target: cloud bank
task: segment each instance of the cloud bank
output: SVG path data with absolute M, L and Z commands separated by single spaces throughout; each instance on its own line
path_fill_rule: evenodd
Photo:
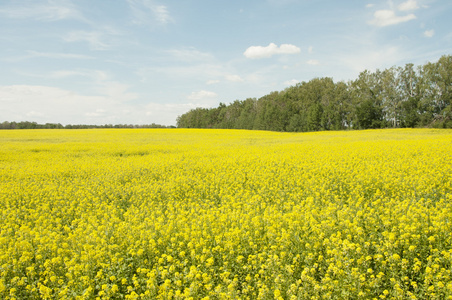
M 395 12 L 391 10 L 379 10 L 374 13 L 374 18 L 370 23 L 379 27 L 383 27 L 387 26 L 394 25 L 416 19 L 416 17 L 414 14 L 410 14 L 405 16 L 397 16 Z
M 398 7 L 399 10 L 402 11 L 406 11 L 415 10 L 419 8 L 419 7 L 416 0 L 408 0 L 408 1 L 401 3 Z
M 378 10 L 374 12 L 373 19 L 368 23 L 380 27 L 384 27 L 394 25 L 416 19 L 416 15 L 412 13 L 401 16 L 396 14 L 398 12 L 394 9 L 386 9 L 382 10 Z M 396 7 L 398 11 L 405 12 L 417 10 L 419 6 L 416 0 L 407 0 Z
M 20 85 L 0 86 L 0 107 L 5 107 L 0 112 L 0 121 L 32 121 L 40 123 L 60 123 L 64 125 L 71 124 L 148 124 L 155 123 L 165 125 L 175 125 L 174 121 L 170 122 L 167 120 L 176 120 L 177 116 L 182 114 L 193 108 L 205 105 L 201 98 L 211 96 L 210 92 L 203 92 L 193 93 L 196 103 L 158 103 L 150 102 L 137 105 L 129 102 L 137 96 L 127 91 L 126 86 L 113 82 L 98 89 L 101 94 L 93 95 L 87 95 L 64 89 L 48 86 Z
M 433 30 L 426 30 L 424 33 L 424 35 L 425 37 L 430 38 L 434 36 L 435 31 Z
M 166 5 L 160 5 L 151 0 L 127 0 L 132 12 L 133 18 L 133 24 L 149 24 L 154 20 L 158 22 L 158 24 L 164 25 L 169 23 L 173 21 L 173 20 Z
M 271 43 L 267 46 L 251 46 L 243 53 L 245 57 L 252 59 L 268 58 L 274 55 L 281 54 L 295 54 L 300 53 L 301 50 L 297 46 L 289 44 L 283 44 L 278 47 L 275 43 Z
M 193 92 L 187 97 L 188 99 L 193 100 L 198 100 L 208 98 L 213 98 L 217 97 L 217 94 L 213 92 L 204 90 L 200 90 L 202 91 Z
M 0 14 L 5 16 L 5 17 L 17 19 L 32 19 L 40 21 L 49 21 L 49 22 L 62 20 L 67 19 L 73 19 L 84 20 L 79 12 L 70 1 L 65 0 L 55 1 L 48 0 L 40 3 L 37 1 L 34 2 L 32 1 L 24 5 L 16 2 L 11 1 L 15 5 L 6 6 L 0 10 Z

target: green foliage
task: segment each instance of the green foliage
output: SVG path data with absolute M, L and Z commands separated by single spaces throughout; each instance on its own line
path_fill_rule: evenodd
M 382 127 L 382 112 L 381 108 L 376 105 L 372 100 L 366 100 L 360 104 L 357 108 L 357 124 L 359 129 L 368 129 L 373 128 L 373 129 Z
M 100 125 L 87 125 L 81 124 L 75 125 L 69 124 L 64 126 L 59 123 L 51 123 L 39 124 L 36 122 L 30 122 L 26 121 L 18 122 L 11 122 L 5 121 L 2 123 L 0 123 L 0 129 L 81 129 L 104 128 L 175 128 L 175 126 L 166 126 L 153 123 L 148 125 L 144 125 L 118 124 L 114 125 L 110 124 Z
M 419 99 L 414 97 L 410 97 L 406 102 L 405 100 L 402 104 L 401 119 L 401 127 L 409 127 L 414 128 L 420 122 L 419 105 Z
M 429 63 L 416 69 L 411 63 L 403 67 L 392 67 L 383 71 L 377 70 L 373 72 L 366 70 L 360 73 L 357 79 L 349 82 L 334 82 L 332 78 L 315 78 L 307 82 L 301 82 L 280 92 L 273 92 L 258 99 L 237 100 L 228 105 L 221 103 L 218 108 L 206 109 L 196 108 L 178 117 L 177 128 L 227 128 L 299 132 L 307 131 L 357 129 L 396 127 L 431 127 L 448 128 L 452 127 L 451 101 L 452 97 L 452 56 L 442 56 L 436 63 Z

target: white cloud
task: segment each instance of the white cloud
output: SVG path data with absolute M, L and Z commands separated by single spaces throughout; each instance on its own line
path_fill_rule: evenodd
M 299 81 L 295 79 L 293 79 L 291 80 L 286 81 L 285 80 L 284 85 L 288 86 L 292 86 L 297 84 Z
M 69 70 L 58 70 L 60 71 L 55 71 L 51 73 L 50 77 L 53 78 L 58 79 L 70 77 L 75 76 L 86 76 L 86 72 Z
M 228 81 L 235 82 L 243 82 L 244 80 L 238 75 L 225 75 L 225 79 Z
M 313 53 L 313 48 L 314 47 L 310 46 L 308 48 L 308 53 L 311 54 Z
M 187 97 L 188 99 L 193 100 L 199 100 L 209 98 L 213 98 L 217 97 L 217 94 L 213 92 L 209 91 L 201 90 L 202 91 L 193 92 Z
M 99 94 L 113 100 L 120 102 L 126 102 L 138 98 L 137 94 L 129 92 L 130 86 L 126 84 L 117 81 L 111 80 L 111 76 L 107 72 L 100 70 L 77 70 L 73 71 L 69 70 L 63 70 L 52 73 L 56 78 L 60 78 L 72 76 L 82 76 L 87 77 L 91 79 L 94 87 L 93 90 Z
M 42 117 L 43 115 L 43 113 L 34 111 L 30 111 L 25 114 L 28 117 Z
M 86 109 L 93 110 L 99 104 L 105 105 L 108 101 L 104 97 L 98 96 L 85 96 L 66 90 L 58 88 L 45 86 L 17 85 L 11 86 L 0 86 L 0 105 L 8 108 L 0 111 L 0 119 L 4 120 L 19 121 L 25 121 L 58 122 L 62 123 L 66 121 L 77 120 L 79 116 L 84 114 Z
M 428 38 L 430 38 L 434 36 L 435 32 L 434 30 L 427 30 L 424 32 L 424 36 Z
M 137 99 L 140 95 L 129 91 L 131 86 L 111 79 L 111 75 L 106 72 L 101 70 L 79 69 L 73 70 L 59 70 L 46 74 L 24 74 L 24 75 L 38 78 L 42 78 L 47 80 L 52 79 L 56 79 L 58 80 L 76 76 L 82 77 L 89 82 L 90 90 L 88 90 L 96 96 L 108 98 L 110 101 L 125 102 Z M 46 87 L 42 87 L 41 90 L 48 92 L 50 88 Z M 38 89 L 32 88 L 35 92 Z
M 219 80 L 209 80 L 205 83 L 208 85 L 216 84 L 220 82 Z
M 377 10 L 374 14 L 374 19 L 369 22 L 371 24 L 381 27 L 387 26 L 394 25 L 416 19 L 416 16 L 413 14 L 411 14 L 403 16 L 397 16 L 393 10 Z
M 27 51 L 26 55 L 17 56 L 13 56 L 4 58 L 0 58 L 1 61 L 11 62 L 15 62 L 36 58 L 40 58 L 61 59 L 93 59 L 93 57 L 91 56 L 79 54 L 69 53 L 46 52 L 31 51 Z
M 293 54 L 300 53 L 300 48 L 294 45 L 288 44 L 283 44 L 279 47 L 275 44 L 274 43 L 270 43 L 269 45 L 264 47 L 262 46 L 252 46 L 250 47 L 243 53 L 245 57 L 253 59 L 265 58 L 269 58 L 270 57 L 277 54 Z
M 78 11 L 73 5 L 70 1 L 64 0 L 55 1 L 53 0 L 49 0 L 42 3 L 35 3 L 31 2 L 27 4 L 18 4 L 14 6 L 8 6 L 0 10 L 0 14 L 5 16 L 9 18 L 24 19 L 33 19 L 43 21 L 56 21 L 66 19 L 74 19 L 85 20 Z
M 85 113 L 85 116 L 92 117 L 99 117 L 104 116 L 106 111 L 103 109 L 97 109 L 93 112 L 89 112 Z
M 406 11 L 415 10 L 419 8 L 419 7 L 416 0 L 407 0 L 407 1 L 402 3 L 398 6 L 398 10 L 402 11 Z
M 173 21 L 173 19 L 170 14 L 167 7 L 165 5 L 161 5 L 154 3 L 156 1 L 148 0 L 127 0 L 131 9 L 133 16 L 133 23 L 138 24 L 152 24 L 152 20 L 156 20 L 158 24 L 164 25 Z
M 309 60 L 306 62 L 306 63 L 310 65 L 318 65 L 321 63 L 317 60 L 313 59 Z
M 0 120 L 7 121 L 34 121 L 40 123 L 83 124 L 149 124 L 154 123 L 166 125 L 175 125 L 176 117 L 192 108 L 201 106 L 197 104 L 159 104 L 155 103 L 139 104 L 132 104 L 127 102 L 127 93 L 113 97 L 105 95 L 94 96 L 90 95 L 84 95 L 71 91 L 59 88 L 46 86 L 16 85 L 0 86 L 0 107 L 6 108 L 0 110 Z
M 375 4 L 370 3 L 366 5 L 366 8 L 371 8 L 375 6 Z
M 281 6 L 283 5 L 287 5 L 298 1 L 296 0 L 267 0 L 267 2 L 273 5 Z
M 190 47 L 191 48 L 181 49 L 172 49 L 167 51 L 173 58 L 182 61 L 186 62 L 205 61 L 209 61 L 213 59 L 214 57 L 212 54 L 200 51 Z
M 199 107 L 215 106 L 216 102 L 210 103 L 177 103 L 179 104 L 171 103 L 162 104 L 160 103 L 149 103 L 144 107 L 145 115 L 146 120 L 156 120 L 144 122 L 145 124 L 154 123 L 166 125 L 176 125 L 175 121 L 177 117 L 187 112 L 192 109 Z M 175 120 L 169 122 L 168 120 Z
M 167 7 L 163 5 L 155 5 L 157 6 L 153 6 L 151 10 L 152 10 L 158 22 L 165 24 L 173 20 L 169 14 Z
M 99 85 L 96 90 L 102 95 L 106 96 L 110 99 L 112 99 L 118 101 L 130 101 L 135 99 L 139 96 L 135 93 L 128 92 L 129 88 L 130 88 L 129 85 L 125 84 L 115 81 L 106 81 L 98 84 Z
M 279 53 L 282 54 L 293 54 L 300 53 L 300 48 L 297 47 L 297 46 L 289 44 L 283 44 L 280 46 L 280 50 Z
M 103 50 L 107 49 L 111 46 L 102 40 L 105 38 L 103 33 L 99 31 L 90 31 L 92 32 L 84 31 L 73 31 L 68 34 L 68 35 L 64 37 L 64 40 L 68 42 L 78 42 L 83 41 L 88 42 L 92 49 L 97 50 Z
M 28 51 L 29 55 L 30 58 L 35 57 L 53 58 L 56 59 L 93 59 L 93 57 L 87 55 L 68 53 L 62 53 L 48 52 Z
M 367 69 L 372 71 L 395 65 L 404 58 L 404 53 L 401 52 L 399 48 L 392 46 L 388 47 L 381 47 L 378 49 L 365 48 L 352 53 L 350 53 L 340 58 L 341 64 L 354 71 L 356 75 L 352 76 L 355 77 L 361 72 Z
M 70 77 L 75 76 L 87 77 L 90 80 L 95 83 L 100 84 L 101 84 L 107 81 L 110 77 L 106 72 L 99 70 L 79 69 L 75 69 L 77 70 L 60 70 L 52 72 L 48 75 L 43 74 L 37 75 L 29 75 L 34 77 L 49 78 L 53 78 L 57 79 Z
M 137 98 L 136 94 L 128 92 L 130 86 L 114 81 L 109 81 L 97 80 L 94 84 L 97 95 L 91 96 L 83 96 L 71 91 L 59 88 L 46 86 L 22 85 L 0 86 L 0 99 L 3 101 L 15 101 L 22 102 L 21 97 L 24 99 L 28 99 L 31 101 L 35 101 L 39 108 L 41 108 L 40 101 L 45 100 L 44 102 L 54 101 L 58 102 L 67 100 L 69 105 L 71 103 L 76 104 L 78 100 L 74 100 L 75 98 L 80 99 L 82 98 L 91 100 L 96 99 L 102 99 L 110 101 L 125 102 Z M 42 105 L 43 108 L 46 105 Z M 82 75 L 86 74 L 80 73 Z
M 150 82 L 163 79 L 171 81 L 177 80 L 190 82 L 190 84 L 198 84 L 205 83 L 212 79 L 224 78 L 225 74 L 229 74 L 231 71 L 223 65 L 215 62 L 209 63 L 200 62 L 191 64 L 174 63 L 174 60 L 164 57 L 159 61 L 162 63 L 158 66 L 147 66 L 140 68 L 136 71 L 138 76 L 140 76 L 142 82 Z

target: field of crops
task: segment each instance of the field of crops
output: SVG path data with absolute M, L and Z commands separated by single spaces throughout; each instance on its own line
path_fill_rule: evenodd
M 452 130 L 385 130 L 309 133 L 286 133 L 224 130 L 141 129 L 49 130 L 0 131 L 0 299 L 339 299 L 452 299 Z

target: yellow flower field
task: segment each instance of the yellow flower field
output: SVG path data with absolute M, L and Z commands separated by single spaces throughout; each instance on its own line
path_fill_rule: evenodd
M 104 129 L 100 130 L 62 130 L 0 131 L 0 299 L 452 299 L 452 130 L 411 129 L 308 133 L 285 133 L 229 130 L 158 129 Z

